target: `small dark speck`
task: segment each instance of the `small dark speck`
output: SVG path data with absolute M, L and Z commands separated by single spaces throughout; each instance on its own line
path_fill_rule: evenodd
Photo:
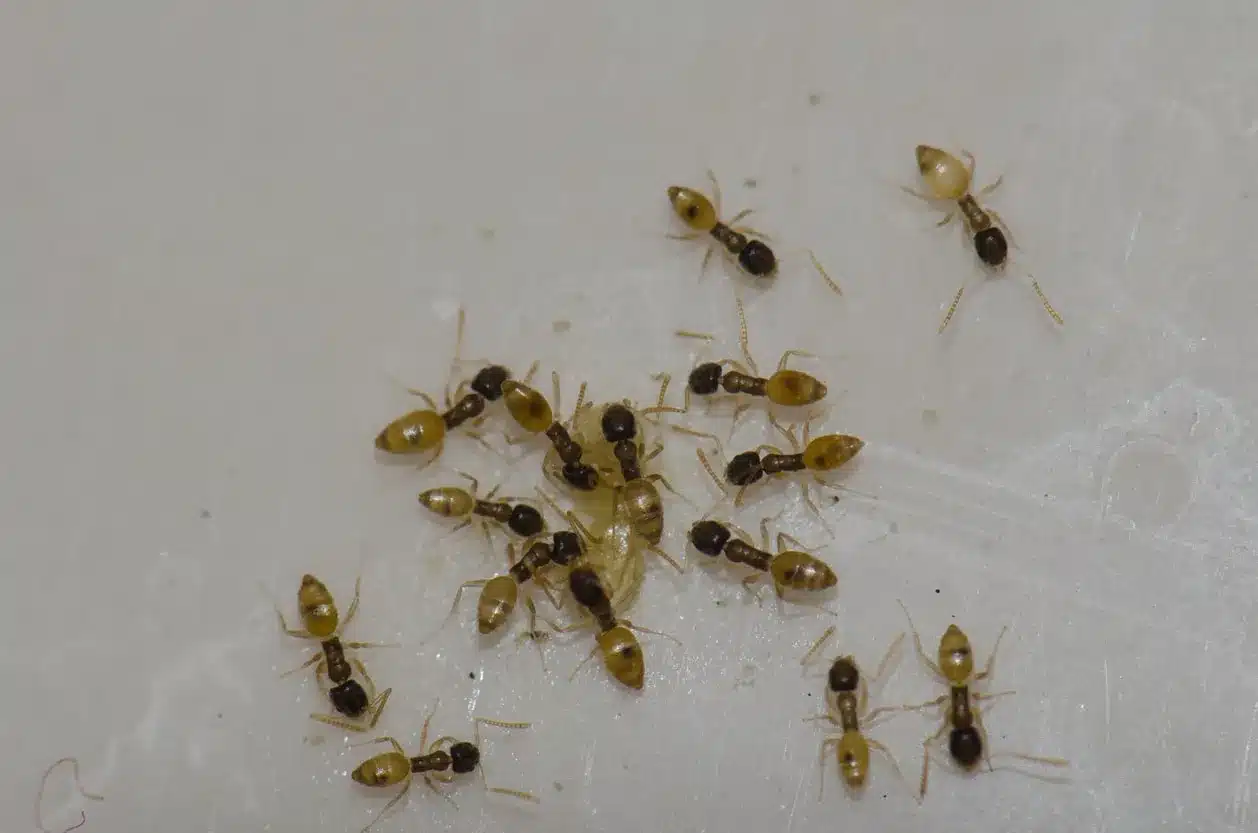
M 755 189 L 758 185 L 758 180 L 754 178 L 749 177 L 749 178 L 744 179 L 743 183 L 746 188 L 751 189 Z
M 726 600 L 722 599 L 718 599 L 713 603 L 718 607 L 723 607 L 727 604 Z
M 889 534 L 897 534 L 899 531 L 898 523 L 893 521 L 889 525 Z
M 468 674 L 469 679 L 474 680 L 475 680 L 476 677 L 475 672 L 469 672 L 469 676 Z
M 936 588 L 935 591 L 936 594 L 940 594 L 941 592 L 942 591 L 938 588 Z
M 832 496 L 831 498 L 831 502 L 832 504 L 836 504 L 840 502 L 840 497 L 838 496 Z
M 223 715 L 220 711 L 218 714 L 217 712 L 217 717 L 218 719 L 222 719 Z
M 622 768 L 624 771 L 628 771 L 630 766 L 626 763 L 622 763 Z
M 563 784 L 559 781 L 554 781 L 553 784 L 554 789 L 558 792 L 562 792 L 564 788 Z
M 884 793 L 882 797 L 884 800 L 888 798 L 888 795 Z
M 810 697 L 812 697 L 812 693 L 810 692 L 808 692 L 807 696 Z
M 212 513 L 207 509 L 203 508 L 200 512 L 200 517 L 203 519 L 212 519 Z
M 822 101 L 822 97 L 819 93 L 815 93 L 810 95 L 808 100 L 810 106 L 815 107 L 819 105 Z

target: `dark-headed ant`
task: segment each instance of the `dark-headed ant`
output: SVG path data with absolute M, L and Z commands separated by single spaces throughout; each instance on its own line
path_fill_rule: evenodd
M 506 407 L 515 422 L 529 434 L 545 433 L 561 463 L 559 473 L 568 487 L 586 492 L 592 491 L 599 486 L 598 468 L 582 460 L 586 449 L 572 436 L 571 426 L 582 407 L 587 385 L 581 384 L 572 418 L 566 423 L 558 421 L 555 410 L 559 407 L 560 390 L 558 373 L 551 372 L 555 409 L 550 404 L 542 394 L 522 382 L 508 381 L 503 386 Z
M 926 793 L 932 744 L 941 740 L 947 733 L 949 757 L 962 771 L 973 772 L 981 760 L 986 760 L 990 772 L 993 768 L 980 712 L 974 703 L 1012 694 L 1016 692 L 980 693 L 972 690 L 972 684 L 988 679 L 993 673 L 996 651 L 1008 628 L 1002 628 L 983 671 L 976 672 L 971 644 L 966 634 L 954 624 L 950 625 L 940 639 L 936 662 L 927 655 L 906 607 L 900 602 L 910 626 L 918 656 L 937 678 L 949 687 L 949 693 L 926 703 L 901 708 L 909 710 L 919 710 L 944 705 L 946 710 L 938 731 L 923 741 L 923 762 L 919 798 Z M 1007 757 L 1058 767 L 1070 766 L 1068 761 L 1057 758 L 1005 753 Z
M 837 586 L 837 576 L 829 565 L 803 550 L 801 542 L 784 533 L 778 533 L 776 553 L 768 551 L 768 518 L 761 522 L 762 548 L 757 548 L 745 539 L 751 537 L 738 530 L 744 538 L 735 538 L 733 532 L 736 528 L 714 520 L 701 520 L 693 525 L 688 533 L 690 541 L 700 553 L 715 558 L 723 555 L 734 564 L 744 564 L 757 571 L 743 580 L 743 585 L 748 588 L 766 575 L 772 578 L 777 595 L 782 599 L 786 590 L 821 591 Z M 800 550 L 785 550 L 787 543 L 796 545 Z
M 752 213 L 750 209 L 741 211 L 727 222 L 720 219 L 721 192 L 714 173 L 707 171 L 714 191 L 712 201 L 697 190 L 682 186 L 672 186 L 667 189 L 668 198 L 676 215 L 691 231 L 683 235 L 667 235 L 678 240 L 695 240 L 706 234 L 713 238 L 715 244 L 709 244 L 701 268 L 701 274 L 705 271 L 717 244 L 729 254 L 744 272 L 755 278 L 773 278 L 778 271 L 778 259 L 767 243 L 769 237 L 751 227 L 734 225 Z M 827 274 L 813 254 L 809 251 L 814 267 L 835 293 L 842 294 L 838 284 Z
M 451 534 L 471 525 L 474 521 L 478 522 L 492 546 L 488 519 L 504 526 L 517 536 L 528 538 L 541 534 L 545 531 L 545 521 L 540 511 L 523 500 L 514 498 L 494 500 L 499 487 L 495 486 L 484 498 L 477 498 L 478 480 L 462 471 L 457 473 L 471 482 L 471 491 L 449 486 L 430 489 L 418 494 L 419 504 L 437 515 L 464 519 Z
M 511 564 L 507 573 L 490 578 L 468 581 L 459 587 L 450 612 L 456 609 L 465 588 L 482 586 L 477 608 L 478 631 L 486 635 L 499 628 L 513 612 L 518 599 L 520 586 L 534 578 L 550 596 L 550 587 L 540 572 L 549 565 L 568 566 L 583 554 L 583 546 L 578 533 L 568 530 L 555 532 L 550 543 L 543 540 L 534 541 L 516 562 L 514 545 L 507 548 Z M 551 595 L 551 601 L 558 608 L 558 601 Z
M 928 190 L 926 194 L 901 186 L 907 193 L 931 203 L 938 201 L 955 202 L 957 207 L 950 210 L 938 224 L 941 228 L 951 222 L 958 213 L 962 216 L 965 230 L 973 236 L 973 245 L 980 260 L 989 268 L 998 271 L 1005 267 L 1012 236 L 999 213 L 982 207 L 971 190 L 975 166 L 974 156 L 962 150 L 966 163 L 947 152 L 927 145 L 917 145 L 915 152 L 919 173 Z M 1036 279 L 1031 276 L 1031 285 L 1046 311 L 1059 326 L 1065 322 L 1047 299 Z M 951 321 L 965 289 L 964 281 L 956 294 L 939 328 L 941 334 Z M 996 181 L 980 190 L 980 197 L 993 192 L 1004 180 L 1000 176 Z
M 832 660 L 827 677 L 827 713 L 806 720 L 826 720 L 840 728 L 840 733 L 827 735 L 821 742 L 819 763 L 823 771 L 819 799 L 824 789 L 824 765 L 826 749 L 835 746 L 839 771 L 846 787 L 854 792 L 862 790 L 867 782 L 870 764 L 870 748 L 876 749 L 886 757 L 902 781 L 904 777 L 893 755 L 886 746 L 864 734 L 880 714 L 897 711 L 897 707 L 868 708 L 869 687 L 881 681 L 905 635 L 901 633 L 893 642 L 880 662 L 873 677 L 867 680 L 852 655 L 840 656 Z M 806 666 L 821 646 L 836 630 L 832 625 L 818 638 L 800 662 Z
M 450 736 L 438 737 L 431 745 L 427 745 L 429 726 L 436 710 L 436 705 L 424 721 L 419 748 L 426 750 L 423 754 L 409 758 L 399 742 L 393 737 L 376 738 L 370 743 L 390 743 L 394 750 L 379 754 L 365 761 L 351 772 L 351 778 L 357 783 L 373 787 L 387 787 L 402 784 L 402 788 L 362 831 L 367 833 L 374 824 L 406 796 L 412 784 L 414 775 L 421 775 L 428 786 L 453 803 L 453 800 L 437 789 L 434 782 L 451 783 L 455 775 L 468 774 L 479 769 L 485 788 L 489 791 L 537 803 L 539 799 L 527 791 L 488 786 L 480 758 L 480 726 L 485 725 L 514 729 L 530 728 L 531 724 L 526 722 L 504 721 L 481 717 L 474 717 L 474 742 L 460 741 Z
M 827 396 L 828 388 L 824 383 L 806 372 L 786 368 L 788 360 L 793 356 L 812 357 L 810 353 L 800 350 L 788 350 L 783 353 L 774 373 L 766 378 L 761 376 L 749 349 L 748 328 L 742 301 L 737 299 L 736 304 L 739 319 L 740 335 L 739 339 L 746 365 L 733 360 L 701 363 L 689 373 L 683 408 L 659 407 L 646 409 L 644 413 L 664 411 L 685 413 L 690 409 L 690 395 L 713 396 L 723 389 L 727 395 L 743 395 L 766 398 L 771 404 L 787 407 L 800 407 L 818 403 Z M 713 335 L 680 330 L 678 336 L 712 341 Z M 750 405 L 740 402 L 734 413 L 731 435 L 741 415 Z M 733 369 L 724 370 L 726 365 Z
M 289 629 L 281 611 L 276 607 L 281 629 L 293 637 L 321 640 L 321 649 L 299 668 L 287 673 L 291 674 L 314 665 L 316 676 L 321 686 L 324 672 L 334 685 L 327 693 L 333 706 L 344 718 L 333 715 L 311 714 L 313 720 L 352 731 L 367 731 L 376 725 L 393 689 L 388 689 L 376 696 L 374 683 L 360 660 L 346 656 L 346 649 L 378 647 L 377 643 L 342 642 L 338 634 L 352 620 L 358 609 L 361 580 L 356 581 L 354 598 L 342 623 L 331 594 L 323 583 L 312 575 L 305 574 L 297 594 L 300 614 L 305 630 Z M 356 669 L 366 683 L 366 689 L 351 676 Z
M 818 473 L 834 471 L 855 457 L 864 448 L 864 441 L 855 436 L 842 434 L 829 434 L 810 439 L 810 421 L 805 423 L 802 449 L 792 430 L 785 428 L 771 417 L 770 421 L 790 442 L 794 453 L 787 454 L 774 446 L 762 444 L 753 450 L 736 454 L 725 466 L 726 481 L 739 488 L 733 503 L 740 507 L 746 490 L 768 476 L 804 471 L 811 472 L 818 484 L 832 487 Z M 696 453 L 705 469 L 720 489 L 725 489 L 703 451 L 699 449 Z M 814 513 L 821 517 L 820 510 L 812 499 L 808 484 L 802 486 L 805 500 Z

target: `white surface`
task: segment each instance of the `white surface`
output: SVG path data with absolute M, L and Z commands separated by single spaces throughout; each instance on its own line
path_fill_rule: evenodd
M 1258 71 L 1252 3 L 790 3 L 77 3 L 24 0 L 0 6 L 0 336 L 3 345 L 2 614 L 6 676 L 0 801 L 6 830 L 29 830 L 40 771 L 63 754 L 82 758 L 86 786 L 104 793 L 83 831 L 357 831 L 386 801 L 345 777 L 368 754 L 306 718 L 325 706 L 312 682 L 277 678 L 306 654 L 276 631 L 269 592 L 291 611 L 302 572 L 319 574 L 346 605 L 361 566 L 364 607 L 348 638 L 399 641 L 366 657 L 376 680 L 396 690 L 380 728 L 413 747 L 426 709 L 443 697 L 435 729 L 466 736 L 471 712 L 536 721 L 532 732 L 487 732 L 485 762 L 492 781 L 538 792 L 536 809 L 464 785 L 458 811 L 421 787 L 379 830 L 878 830 L 1254 830 L 1258 717 L 1253 554 L 1256 254 L 1251 195 L 1258 169 Z M 1019 690 L 987 717 L 994 748 L 1070 757 L 1075 781 L 1063 787 L 1003 773 L 965 780 L 939 770 L 920 809 L 880 761 L 865 799 L 848 800 L 829 761 L 825 801 L 817 802 L 819 729 L 798 720 L 819 706 L 823 678 L 802 678 L 796 661 L 826 617 L 746 604 L 729 577 L 696 570 L 678 579 L 653 562 L 634 620 L 684 640 L 646 639 L 648 687 L 635 698 L 594 667 L 566 682 L 591 640 L 572 634 L 548 649 L 549 674 L 510 638 L 478 648 L 470 599 L 455 625 L 425 646 L 459 582 L 499 569 L 471 532 L 452 538 L 416 506 L 413 494 L 463 468 L 517 492 L 532 487 L 536 457 L 514 469 L 461 439 L 425 474 L 373 458 L 374 432 L 413 404 L 397 381 L 440 390 L 459 302 L 469 308 L 468 354 L 558 368 L 568 385 L 589 378 L 597 398 L 653 396 L 650 371 L 685 372 L 697 357 L 670 335 L 678 326 L 721 333 L 711 356 L 735 354 L 734 289 L 742 287 L 762 365 L 790 346 L 816 351 L 836 403 L 824 427 L 860 434 L 870 443 L 846 483 L 881 499 L 826 510 L 837 539 L 821 553 L 840 572 L 840 645 L 870 666 L 904 623 L 894 599 L 904 598 L 931 643 L 954 616 L 984 656 L 1003 623 L 1011 625 L 994 685 Z M 915 143 L 973 150 L 980 183 L 1007 175 L 993 199 L 1067 326 L 1056 332 L 1024 285 L 989 281 L 967 298 L 947 336 L 934 335 L 942 305 L 975 265 L 959 236 L 895 186 L 913 183 Z M 701 184 L 709 166 L 723 177 L 727 213 L 751 205 L 785 252 L 811 245 L 848 292 L 833 298 L 796 252 L 766 293 L 718 270 L 696 282 L 700 249 L 672 242 L 665 185 Z M 781 508 L 806 541 L 825 540 L 792 486 L 769 486 L 739 519 L 747 525 Z M 929 719 L 907 715 L 879 731 L 914 782 Z M 672 442 L 664 471 L 703 507 L 716 497 L 686 442 Z M 907 652 L 882 701 L 922 701 L 939 691 Z M 64 770 L 48 794 L 49 826 L 78 819 Z M 679 554 L 692 510 L 671 502 L 667 547 Z M 770 436 L 761 416 L 743 425 L 738 446 Z

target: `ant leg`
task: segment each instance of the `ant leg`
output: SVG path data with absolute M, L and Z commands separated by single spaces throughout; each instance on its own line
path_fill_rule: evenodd
M 723 493 L 725 489 L 723 482 L 719 479 L 707 458 L 702 449 L 696 449 L 696 455 L 709 476 Z
M 923 766 L 920 783 L 919 798 L 918 796 L 919 803 L 923 799 L 927 789 L 930 755 L 930 748 L 931 744 L 939 740 L 949 728 L 949 722 L 945 719 L 941 724 L 940 728 L 934 734 L 923 741 Z
M 652 381 L 658 380 L 662 382 L 656 405 L 642 410 L 641 412 L 643 416 L 659 413 L 686 413 L 689 409 L 689 389 L 686 390 L 685 403 L 683 408 L 665 405 L 665 395 L 667 388 L 671 381 L 671 375 L 667 373 L 658 373 L 651 376 Z
M 1003 183 L 1003 173 L 992 183 L 980 189 L 979 194 L 981 197 L 992 193 Z
M 506 721 L 481 717 L 474 717 L 474 740 L 478 750 L 481 746 L 480 729 L 481 725 L 489 725 L 503 728 L 516 729 L 523 729 L 532 727 L 530 722 Z M 540 803 L 540 800 L 530 793 L 525 791 L 498 787 L 490 787 L 487 782 L 483 766 L 477 766 L 480 771 L 483 786 L 488 791 L 511 796 L 536 803 Z
M 721 449 L 721 442 L 717 436 L 709 433 L 697 431 L 683 426 L 675 426 L 669 426 L 677 432 L 700 438 L 711 440 L 717 445 L 718 451 Z
M 736 298 L 736 305 L 739 321 L 739 341 L 743 354 L 747 361 L 748 366 L 751 370 L 753 375 L 758 377 L 760 374 L 756 364 L 749 350 L 749 336 L 744 307 L 741 298 Z
M 768 418 L 771 425 L 788 440 L 794 452 L 798 452 L 800 448 L 799 443 L 792 430 L 786 428 L 778 421 L 774 415 L 770 414 Z M 778 449 L 774 448 L 774 452 L 781 453 Z M 760 446 L 763 448 L 768 446 Z
M 941 228 L 946 226 L 954 220 L 956 216 L 956 212 L 953 210 L 949 210 L 941 220 L 936 223 L 936 228 Z
M 649 545 L 648 550 L 667 561 L 670 565 L 680 573 L 685 573 L 686 571 L 684 567 L 665 551 L 661 549 L 656 545 Z
M 629 620 L 625 619 L 620 621 L 620 623 L 631 630 L 642 633 L 659 636 L 669 639 L 679 645 L 683 644 L 680 640 L 670 634 L 636 625 Z
M 836 631 L 836 626 L 829 626 L 811 646 L 800 661 L 801 665 L 806 666 L 820 648 Z
M 289 671 L 281 673 L 280 677 L 287 677 L 302 671 L 320 662 L 323 658 L 322 652 L 317 652 L 304 663 L 300 666 Z
M 900 189 L 906 193 L 932 205 L 933 205 L 938 201 L 933 196 L 922 193 L 906 186 L 900 185 Z
M 736 494 L 734 501 L 735 507 L 741 508 L 746 491 L 750 487 L 746 486 L 742 486 Z
M 292 629 L 288 627 L 282 612 L 277 605 L 275 609 L 279 622 L 281 630 L 291 636 L 302 638 L 313 638 L 313 636 L 308 630 L 302 629 Z
M 746 403 L 739 403 L 735 408 L 731 423 L 730 431 L 727 439 L 731 441 L 742 415 L 748 411 L 751 406 Z
M 866 737 L 865 739 L 868 745 L 882 753 L 891 765 L 898 778 L 905 787 L 911 792 L 911 787 L 890 750 L 883 744 L 876 740 Z M 916 800 L 921 800 L 919 795 Z
M 1064 320 L 1047 299 L 1038 282 L 1034 277 L 1031 277 L 1031 285 L 1039 299 L 1045 310 L 1056 323 L 1060 326 L 1064 326 Z
M 811 491 L 808 484 L 802 484 L 802 492 L 805 502 L 826 528 L 830 529 L 825 520 L 818 506 L 811 496 Z M 831 534 L 833 537 L 833 532 L 831 529 Z
M 1001 641 L 1008 630 L 1008 626 L 1004 626 L 1000 632 L 990 655 L 987 663 L 981 672 L 975 675 L 974 680 L 979 681 L 989 678 L 994 672 L 994 665 L 997 651 Z
M 902 631 L 891 644 L 878 665 L 874 674 L 870 679 L 870 685 L 876 684 L 888 669 L 893 658 L 902 644 L 905 637 L 905 635 Z
M 569 428 L 574 424 L 578 415 L 583 407 L 587 389 L 587 383 L 583 381 L 579 387 L 578 394 L 574 408 L 572 417 L 569 422 Z
M 719 184 L 713 171 L 709 168 L 706 173 L 713 187 L 713 204 L 716 215 L 719 219 L 721 212 L 721 192 Z
M 701 263 L 700 274 L 700 280 L 704 277 L 711 260 L 715 252 L 715 247 L 710 245 L 709 246 L 706 251 L 703 259 Z
M 942 334 L 952 319 L 956 311 L 966 286 L 965 281 L 957 291 L 938 330 L 938 334 Z
M 825 774 L 825 761 L 827 749 L 831 746 L 837 745 L 841 740 L 843 736 L 841 733 L 824 737 L 820 745 L 819 758 L 820 783 L 819 787 L 818 802 L 822 800 L 824 792 Z
M 595 657 L 599 649 L 597 646 L 592 649 L 585 659 L 578 665 L 570 675 L 569 682 L 573 681 L 577 675 L 588 662 Z
M 742 584 L 743 590 L 749 593 L 759 606 L 763 606 L 763 600 L 758 590 L 753 590 L 752 585 L 760 582 L 763 578 L 762 574 L 757 573 L 747 577 L 742 580 Z M 775 587 L 780 598 L 782 591 L 780 587 Z
M 806 351 L 795 349 L 790 349 L 783 353 L 777 367 L 779 372 L 786 368 L 787 362 L 790 357 L 795 356 L 810 358 L 815 358 L 815 354 Z
M 754 213 L 754 209 L 745 209 L 732 216 L 725 224 L 728 226 L 733 227 L 741 220 Z
M 839 285 L 828 273 L 817 258 L 815 254 L 811 249 L 806 249 L 814 268 L 828 285 L 832 291 L 841 296 L 843 294 Z
M 901 600 L 897 599 L 898 603 L 904 612 L 909 623 L 914 642 L 915 648 L 920 660 L 935 674 L 937 678 L 946 683 L 948 680 L 939 667 L 925 652 L 921 643 L 920 636 L 915 627 L 907 608 Z
M 967 150 L 961 148 L 960 153 L 965 161 L 967 174 L 971 181 L 972 181 L 976 171 L 976 161 L 974 155 Z

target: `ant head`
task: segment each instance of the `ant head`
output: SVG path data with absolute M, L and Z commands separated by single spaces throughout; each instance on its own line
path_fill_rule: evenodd
M 716 210 L 707 197 L 698 191 L 683 186 L 671 186 L 667 191 L 669 200 L 677 216 L 690 228 L 702 232 L 710 231 L 718 222 Z
M 632 439 L 637 431 L 636 418 L 632 410 L 623 404 L 614 403 L 607 406 L 603 413 L 601 421 L 601 428 L 604 438 L 610 443 Z
M 691 392 L 697 395 L 711 395 L 717 393 L 723 373 L 722 365 L 715 362 L 705 362 L 694 368 L 688 376 L 688 386 Z
M 938 650 L 938 664 L 945 677 L 951 684 L 962 684 L 968 681 L 973 672 L 973 659 L 972 648 L 967 635 L 953 623 L 947 629 L 941 638 Z
M 974 235 L 974 246 L 981 261 L 989 267 L 998 268 L 1006 263 L 1008 251 L 1008 244 L 1004 234 L 999 228 L 992 226 Z
M 454 743 L 449 750 L 451 761 L 451 767 L 454 773 L 463 774 L 473 772 L 479 764 L 480 754 L 476 746 L 469 742 L 463 741 Z
M 949 752 L 952 758 L 964 768 L 971 769 L 979 762 L 982 756 L 982 738 L 976 726 L 969 726 L 964 728 L 954 729 L 950 732 L 949 741 Z
M 553 534 L 552 542 L 552 560 L 562 566 L 566 566 L 578 558 L 584 553 L 580 536 L 572 530 L 563 530 Z
M 731 531 L 722 523 L 712 520 L 701 520 L 692 526 L 689 533 L 689 537 L 691 542 L 699 552 L 712 557 L 720 556 L 726 544 L 732 536 Z
M 491 365 L 482 369 L 476 373 L 469 385 L 471 389 L 489 401 L 496 401 L 503 395 L 502 384 L 509 379 L 511 374 L 508 368 L 498 365 Z
M 859 669 L 851 656 L 836 658 L 829 670 L 828 677 L 828 685 L 830 690 L 834 692 L 855 692 L 861 679 Z
M 531 537 L 541 534 L 545 529 L 545 521 L 540 511 L 531 505 L 520 503 L 514 506 L 507 524 L 514 533 L 523 537 Z
M 746 451 L 732 457 L 726 467 L 726 479 L 732 484 L 740 487 L 752 484 L 760 480 L 764 475 L 762 462 L 758 451 Z
M 943 200 L 957 200 L 969 192 L 971 176 L 969 171 L 961 160 L 947 152 L 930 146 L 918 145 L 915 152 L 919 172 L 932 197 Z

